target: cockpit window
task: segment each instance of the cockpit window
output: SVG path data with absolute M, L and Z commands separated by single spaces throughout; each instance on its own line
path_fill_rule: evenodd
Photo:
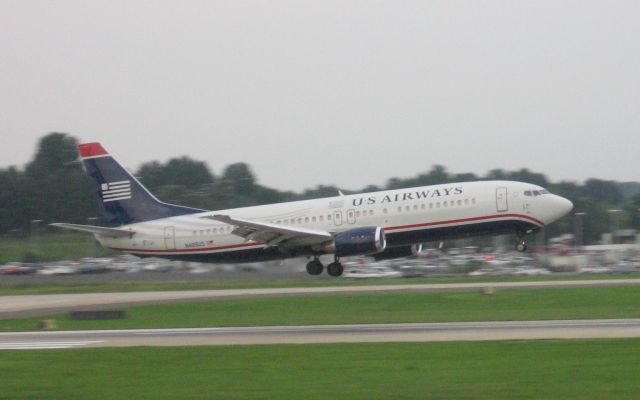
M 550 192 L 548 190 L 544 189 L 540 190 L 535 190 L 531 191 L 531 190 L 524 191 L 524 195 L 527 196 L 531 197 L 532 196 L 538 196 L 546 194 L 550 194 Z

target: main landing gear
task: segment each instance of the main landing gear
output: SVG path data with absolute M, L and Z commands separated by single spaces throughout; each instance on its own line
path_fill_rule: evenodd
M 314 257 L 314 259 L 307 264 L 306 267 L 307 272 L 311 275 L 320 275 L 323 271 L 324 267 L 323 264 L 319 261 L 318 257 Z M 337 257 L 336 257 L 334 262 L 330 263 L 327 267 L 327 271 L 330 276 L 337 277 L 343 275 L 344 268 Z
M 525 233 L 521 231 L 517 231 L 516 234 L 517 238 L 517 242 L 515 247 L 516 251 L 521 252 L 525 252 L 527 249 L 527 245 L 524 239 Z
M 327 271 L 330 276 L 337 277 L 341 276 L 343 273 L 344 269 L 342 265 L 338 260 L 337 257 L 335 262 L 331 263 L 327 266 Z
M 323 264 L 320 262 L 318 258 L 313 258 L 315 259 L 311 261 L 307 264 L 306 268 L 307 272 L 311 275 L 320 275 L 322 272 L 324 268 Z

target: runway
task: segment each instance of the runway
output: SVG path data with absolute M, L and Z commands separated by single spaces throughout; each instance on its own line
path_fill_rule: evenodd
M 518 340 L 640 337 L 640 319 L 612 319 L 608 320 L 572 320 L 550 321 L 436 323 L 347 325 L 289 326 L 162 329 L 147 329 L 0 333 L 0 349 L 32 349 L 86 347 L 169 346 L 232 345 L 330 343 L 380 342 L 484 341 L 491 340 Z
M 345 294 L 430 291 L 481 290 L 489 287 L 495 290 L 512 289 L 530 289 L 553 288 L 588 287 L 621 286 L 640 285 L 640 279 L 609 279 L 607 280 L 580 280 L 521 282 L 450 283 L 440 284 L 413 284 L 313 287 L 242 289 L 193 290 L 179 291 L 135 292 L 67 294 L 0 296 L 0 319 L 42 315 L 73 310 L 82 310 L 168 302 L 216 300 L 275 296 L 326 295 Z

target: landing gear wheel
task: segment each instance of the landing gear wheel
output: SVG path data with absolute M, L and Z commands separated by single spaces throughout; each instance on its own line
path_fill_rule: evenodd
M 317 259 L 314 259 L 307 264 L 306 267 L 307 272 L 311 275 L 319 275 L 323 272 L 324 267 L 321 262 Z
M 337 277 L 342 275 L 344 270 L 344 269 L 341 263 L 337 262 L 333 262 L 327 266 L 327 271 L 330 276 Z
M 519 241 L 516 245 L 516 250 L 519 252 L 524 252 L 527 250 L 527 246 L 526 242 L 522 241 Z

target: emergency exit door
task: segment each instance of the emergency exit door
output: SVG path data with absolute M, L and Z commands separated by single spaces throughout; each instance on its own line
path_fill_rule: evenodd
M 342 211 L 338 210 L 335 210 L 333 213 L 333 221 L 335 226 L 341 226 L 342 224 Z

